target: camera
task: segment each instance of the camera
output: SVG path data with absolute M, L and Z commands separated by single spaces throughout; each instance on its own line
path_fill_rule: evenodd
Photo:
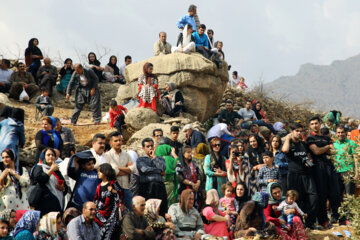
M 311 161 L 309 161 L 311 160 L 307 158 L 303 160 L 303 164 L 308 167 L 313 167 L 314 165 L 315 164 Z
M 240 152 L 236 151 L 232 153 L 235 155 L 233 156 L 239 157 L 241 155 Z

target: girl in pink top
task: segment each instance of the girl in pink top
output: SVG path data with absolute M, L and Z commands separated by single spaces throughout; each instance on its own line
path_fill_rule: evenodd
M 234 201 L 235 200 L 234 195 L 234 188 L 230 182 L 226 182 L 228 183 L 222 185 L 221 190 L 221 191 L 224 195 L 224 197 L 219 200 L 220 204 L 221 204 L 221 208 L 225 209 L 225 211 L 228 215 L 229 214 L 231 222 L 231 229 L 235 226 L 236 218 L 237 214 Z

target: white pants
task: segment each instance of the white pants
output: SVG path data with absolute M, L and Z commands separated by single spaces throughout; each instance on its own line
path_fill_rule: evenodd
M 183 52 L 185 53 L 194 52 L 195 50 L 195 44 L 194 42 L 190 42 L 188 45 L 183 48 Z M 175 46 L 173 47 L 172 47 L 171 51 L 172 53 L 176 52 L 180 52 L 180 46 L 177 47 Z

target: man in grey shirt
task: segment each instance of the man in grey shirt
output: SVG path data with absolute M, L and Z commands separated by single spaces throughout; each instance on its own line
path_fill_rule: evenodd
M 96 213 L 96 205 L 92 202 L 86 202 L 83 206 L 82 213 L 83 214 L 71 220 L 69 224 L 68 223 L 67 231 L 68 239 L 71 240 L 100 240 L 101 238 L 100 234 L 100 230 L 98 226 L 94 221 Z
M 250 100 L 247 100 L 245 106 L 245 108 L 240 109 L 238 112 L 238 113 L 244 120 L 245 121 L 241 124 L 241 128 L 246 129 L 250 129 L 251 124 L 256 124 L 260 126 L 266 126 L 269 130 L 275 134 L 276 134 L 276 132 L 271 124 L 267 123 L 262 120 L 258 120 L 255 113 L 251 108 L 252 108 L 252 104 Z

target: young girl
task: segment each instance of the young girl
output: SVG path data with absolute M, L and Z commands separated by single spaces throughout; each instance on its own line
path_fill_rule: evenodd
M 245 84 L 245 80 L 244 77 L 240 77 L 239 82 L 237 86 L 237 88 L 242 89 L 240 90 L 245 91 L 246 87 L 247 88 L 249 87 Z
M 225 212 L 229 215 L 230 215 L 230 219 L 232 227 L 235 226 L 237 212 L 236 212 L 234 200 L 234 188 L 232 184 L 233 183 L 228 182 L 227 183 L 222 185 L 221 190 L 221 192 L 225 195 L 219 201 L 221 205 L 222 208 L 225 208 Z
M 118 132 L 122 133 L 122 132 L 121 128 L 124 123 L 125 116 L 123 112 L 123 110 L 126 114 L 128 111 L 126 108 L 121 105 L 118 105 L 116 100 L 112 99 L 110 103 L 110 109 L 109 113 L 110 119 L 110 127 L 113 128 L 115 127 L 116 128 Z
M 119 227 L 120 222 L 119 219 L 119 209 L 123 192 L 119 184 L 116 180 L 116 174 L 114 170 L 109 163 L 105 163 L 100 165 L 98 172 L 99 179 L 102 181 L 98 186 L 96 190 L 96 194 L 94 199 L 96 206 L 97 210 L 95 220 L 99 226 L 101 231 L 101 240 L 115 239 L 119 239 L 120 234 Z

